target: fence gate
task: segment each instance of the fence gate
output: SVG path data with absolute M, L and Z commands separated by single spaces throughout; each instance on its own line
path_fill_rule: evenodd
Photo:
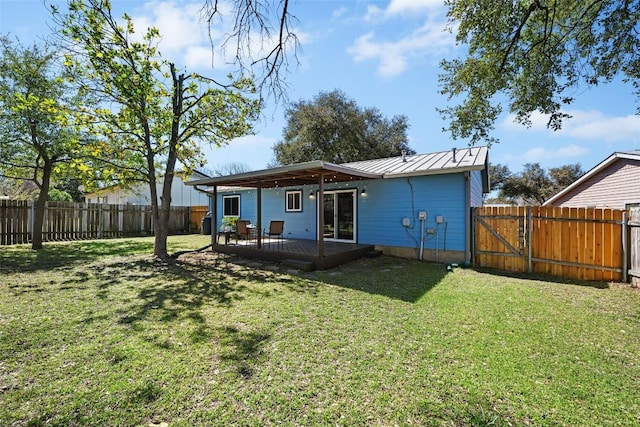
M 628 225 L 630 229 L 630 252 L 629 275 L 631 278 L 631 284 L 636 287 L 640 286 L 640 207 L 631 207 L 629 211 L 629 220 Z
M 525 225 L 526 207 L 486 207 L 474 209 L 473 217 L 474 239 L 472 264 L 510 271 L 527 271 L 527 261 L 528 249 Z
M 607 209 L 547 207 L 534 206 L 530 207 L 491 207 L 475 208 L 473 212 L 473 256 L 472 261 L 475 265 L 511 271 L 543 273 L 561 277 L 583 280 L 626 280 L 626 268 L 627 256 L 625 245 L 626 230 L 623 210 Z M 640 275 L 640 263 L 637 243 L 630 245 L 635 249 L 636 265 L 632 268 Z M 640 242 L 640 227 L 632 232 L 637 234 L 637 242 Z M 635 222 L 640 226 L 640 209 Z

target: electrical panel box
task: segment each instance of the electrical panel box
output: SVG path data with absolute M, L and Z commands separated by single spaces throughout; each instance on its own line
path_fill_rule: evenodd
M 419 211 L 419 219 L 421 220 L 425 220 L 427 216 L 427 212 L 425 211 Z
M 444 219 L 442 215 L 437 215 L 436 218 L 436 222 L 437 224 L 441 224 L 444 223 Z
M 406 227 L 409 227 L 411 225 L 411 221 L 409 217 L 403 217 L 402 220 L 402 225 Z

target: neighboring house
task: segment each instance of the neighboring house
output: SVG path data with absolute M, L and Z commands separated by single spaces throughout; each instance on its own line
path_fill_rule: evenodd
M 261 212 L 260 224 L 264 230 L 271 220 L 285 220 L 284 238 L 331 241 L 372 245 L 388 254 L 407 257 L 416 257 L 423 251 L 423 259 L 445 262 L 469 262 L 471 245 L 470 225 L 471 207 L 482 205 L 483 195 L 489 191 L 487 146 L 462 149 L 418 155 L 403 156 L 335 165 L 321 160 L 234 175 L 197 180 L 187 185 L 213 187 L 216 203 L 211 210 L 217 213 L 214 217 L 214 227 L 222 224 L 223 217 L 234 216 L 258 223 L 257 213 Z M 323 224 L 319 226 L 319 209 L 322 209 Z M 324 200 L 319 200 L 320 184 Z
M 124 189 L 119 186 L 115 186 L 104 188 L 92 193 L 88 193 L 84 196 L 87 203 L 123 204 L 144 205 L 151 205 L 149 185 L 145 183 L 142 183 L 130 189 Z M 185 183 L 179 176 L 175 176 L 172 185 L 172 206 L 208 206 L 210 203 L 208 195 L 196 190 L 194 187 L 185 185 Z M 195 171 L 188 180 L 194 180 L 209 178 L 209 176 L 203 173 Z M 162 182 L 157 184 L 158 195 L 162 193 Z
M 607 208 L 624 209 L 631 205 L 640 205 L 640 150 L 624 152 L 616 152 L 597 165 L 573 183 L 552 197 L 543 204 L 547 206 Z

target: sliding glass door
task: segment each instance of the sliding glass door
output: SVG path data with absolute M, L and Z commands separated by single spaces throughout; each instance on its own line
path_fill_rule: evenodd
M 356 239 L 355 229 L 356 231 L 356 190 L 342 190 L 338 191 L 328 191 L 324 193 L 324 238 L 325 240 L 355 243 Z

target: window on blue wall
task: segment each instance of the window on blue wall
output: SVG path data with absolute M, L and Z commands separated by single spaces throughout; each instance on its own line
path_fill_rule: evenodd
M 293 191 L 286 191 L 286 212 L 302 212 L 302 190 L 295 190 Z
M 232 195 L 230 196 L 223 196 L 223 216 L 233 216 L 240 217 L 239 211 L 240 203 L 240 195 Z

